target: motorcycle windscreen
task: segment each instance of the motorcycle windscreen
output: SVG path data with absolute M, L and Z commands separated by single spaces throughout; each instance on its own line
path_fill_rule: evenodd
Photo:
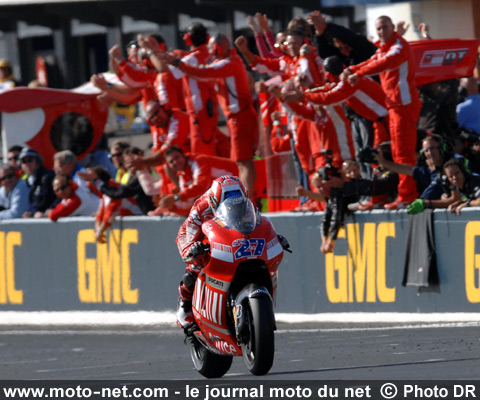
M 256 215 L 254 207 L 252 203 L 249 199 L 238 197 L 232 197 L 226 199 L 221 203 L 216 212 L 216 216 L 227 226 L 243 234 L 249 234 L 255 229 L 256 223 Z

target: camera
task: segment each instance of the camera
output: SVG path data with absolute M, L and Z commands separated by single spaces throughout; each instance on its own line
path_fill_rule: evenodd
M 142 48 L 141 47 L 138 51 L 138 56 L 141 57 L 142 60 L 146 60 L 149 59 L 149 53 L 146 49 Z
M 480 135 L 479 135 L 475 132 L 472 130 L 465 128 L 461 128 L 458 138 L 464 143 L 464 145 L 468 147 L 477 142 L 480 140 Z
M 321 153 L 325 156 L 326 165 L 320 168 L 319 167 L 318 173 L 322 178 L 322 180 L 327 181 L 332 177 L 335 176 L 340 176 L 338 168 L 332 165 L 333 159 L 332 154 L 333 154 L 332 150 L 326 149 L 322 150 L 321 149 Z
M 370 147 L 366 147 L 359 152 L 358 157 L 358 161 L 362 163 L 374 164 L 378 164 L 378 162 L 376 156 L 379 152 L 375 149 Z

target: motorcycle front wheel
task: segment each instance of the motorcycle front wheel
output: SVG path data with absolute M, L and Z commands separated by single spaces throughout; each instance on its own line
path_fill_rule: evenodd
M 263 375 L 267 374 L 273 364 L 274 354 L 274 333 L 273 308 L 271 299 L 264 297 L 258 298 L 250 298 L 247 310 L 248 328 L 249 332 L 247 342 L 241 344 L 244 362 L 250 372 L 255 375 Z
M 220 378 L 229 370 L 232 363 L 233 356 L 223 356 L 211 352 L 207 349 L 195 338 L 190 338 L 190 353 L 195 369 L 202 375 L 207 378 Z

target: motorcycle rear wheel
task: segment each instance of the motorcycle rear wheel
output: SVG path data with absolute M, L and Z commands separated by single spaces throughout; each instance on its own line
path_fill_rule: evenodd
M 253 298 L 249 299 L 249 306 L 246 311 L 247 313 L 249 334 L 247 342 L 241 344 L 244 362 L 250 372 L 255 375 L 263 375 L 267 374 L 273 364 L 274 354 L 274 336 L 273 309 L 271 300 L 267 298 L 262 297 L 260 298 Z
M 211 352 L 207 349 L 196 339 L 192 337 L 190 344 L 190 353 L 195 369 L 202 375 L 207 378 L 220 378 L 230 369 L 233 358 L 232 356 L 223 356 Z

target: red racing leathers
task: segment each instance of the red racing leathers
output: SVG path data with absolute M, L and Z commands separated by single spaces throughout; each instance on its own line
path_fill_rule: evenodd
M 205 193 L 195 201 L 188 216 L 181 226 L 176 239 L 177 246 L 183 261 L 187 263 L 186 274 L 196 279 L 202 267 L 208 262 L 207 256 L 196 258 L 189 257 L 190 248 L 192 244 L 198 241 L 203 241 L 205 236 L 201 228 L 202 224 L 214 217 L 214 212 L 209 203 L 207 194 Z M 179 286 L 179 295 L 181 301 L 188 302 L 192 300 L 193 290 L 193 284 L 185 281 L 185 277 Z
M 196 155 L 188 155 L 188 162 L 186 167 L 183 171 L 179 172 L 180 184 L 180 193 L 179 191 L 180 203 L 188 199 L 196 199 L 189 212 L 187 209 L 188 216 L 180 228 L 177 238 L 177 245 L 182 258 L 187 263 L 186 272 L 196 278 L 201 268 L 206 263 L 204 258 L 197 258 L 193 259 L 188 256 L 191 245 L 197 241 L 202 241 L 204 237 L 201 227 L 202 223 L 212 218 L 214 214 L 212 209 L 209 204 L 208 197 L 206 193 L 210 187 L 212 181 L 217 178 L 224 175 L 238 175 L 238 169 L 235 162 L 224 158 L 198 154 Z M 180 300 L 185 301 L 191 301 L 191 297 L 193 288 L 189 289 L 189 284 L 182 281 L 179 287 Z
M 416 124 L 421 106 L 418 92 L 415 85 L 415 68 L 412 51 L 408 42 L 397 33 L 393 32 L 392 36 L 386 43 L 377 42 L 378 51 L 368 60 L 355 66 L 348 67 L 351 71 L 359 76 L 372 75 L 379 75 L 382 87 L 386 96 L 386 104 L 389 111 L 389 125 L 392 144 L 392 154 L 394 162 L 415 166 L 416 128 Z M 416 183 L 412 177 L 401 174 L 398 189 L 398 201 L 411 201 L 417 197 Z

